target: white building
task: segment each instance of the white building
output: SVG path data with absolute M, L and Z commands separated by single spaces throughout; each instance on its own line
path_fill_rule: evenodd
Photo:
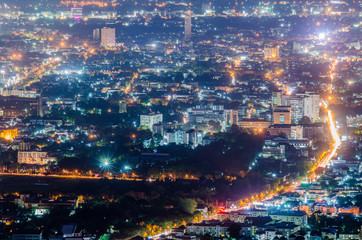
M 166 131 L 165 130 L 164 136 L 164 140 L 165 144 L 169 144 L 173 143 L 177 145 L 185 143 L 183 142 L 183 138 L 185 131 L 179 130 L 170 129 Z
M 115 28 L 109 28 L 105 27 L 101 29 L 101 45 L 105 47 L 114 47 L 116 45 L 115 34 Z
M 189 13 L 187 13 L 185 17 L 185 24 L 184 28 L 185 27 L 184 31 L 185 35 L 185 39 L 190 39 L 192 34 L 192 21 L 191 14 Z
M 309 92 L 306 92 L 304 96 L 303 103 L 304 101 L 304 116 L 306 116 L 312 121 L 310 122 L 315 122 L 319 121 L 320 117 L 319 115 L 320 113 L 320 96 L 317 94 Z
M 93 39 L 95 40 L 99 40 L 100 38 L 100 30 L 101 29 L 97 28 L 93 30 Z
M 197 147 L 197 146 L 202 144 L 203 137 L 203 133 L 194 129 L 191 129 L 187 131 L 183 134 L 183 144 L 191 145 L 193 148 Z
M 10 89 L 0 88 L 0 95 L 3 96 L 16 96 L 24 98 L 33 98 L 40 97 L 40 93 L 36 92 L 38 91 L 30 90 L 14 89 Z
M 278 220 L 284 222 L 291 222 L 298 226 L 306 226 L 308 222 L 308 217 L 306 213 L 305 212 L 297 211 L 287 211 L 285 212 L 277 212 L 269 214 L 270 217 L 274 220 Z
M 140 115 L 140 125 L 143 126 L 147 126 L 151 131 L 154 124 L 162 123 L 163 121 L 163 114 L 157 113 L 150 113 L 152 114 L 144 115 Z
M 28 164 L 45 165 L 49 164 L 51 162 L 55 161 L 55 158 L 53 157 L 48 157 L 48 153 L 47 152 L 29 151 L 19 151 L 18 154 L 18 163 L 21 164 Z
M 304 105 L 303 98 L 300 96 L 288 96 L 287 99 L 287 105 L 291 107 L 291 122 L 294 124 L 298 124 L 303 117 L 304 115 Z
M 204 235 L 208 234 L 209 235 L 217 237 L 223 236 L 227 236 L 229 234 L 228 230 L 230 226 L 230 224 L 224 223 L 217 221 L 204 221 L 206 222 L 189 224 L 186 227 L 186 232 L 187 234 Z
M 81 19 L 83 16 L 83 8 L 71 8 L 71 14 L 72 18 L 77 19 Z
M 320 115 L 320 96 L 317 94 L 311 92 L 307 92 L 305 93 L 299 93 L 295 95 L 287 96 L 282 96 L 281 99 L 281 103 L 291 107 L 291 122 L 294 124 L 298 124 L 300 121 L 304 116 L 308 117 L 311 121 L 312 122 L 318 122 L 320 118 L 319 113 Z M 274 101 L 278 102 L 277 97 L 272 96 L 272 102 Z

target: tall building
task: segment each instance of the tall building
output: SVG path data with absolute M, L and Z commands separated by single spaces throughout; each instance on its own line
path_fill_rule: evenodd
M 315 122 L 319 121 L 320 103 L 320 95 L 311 92 L 299 93 L 292 95 L 285 95 L 281 92 L 272 92 L 272 110 L 279 106 L 290 106 L 291 110 L 291 122 L 294 124 L 299 124 L 302 118 L 306 116 L 312 121 L 310 122 Z
M 93 30 L 93 39 L 95 40 L 99 40 L 100 38 L 100 30 L 101 29 L 97 28 Z
M 152 132 L 152 128 L 154 124 L 161 123 L 163 122 L 163 114 L 157 113 L 150 113 L 152 114 L 144 115 L 140 115 L 140 125 L 143 126 L 147 126 Z
M 185 25 L 184 27 L 185 39 L 190 39 L 192 34 L 192 22 L 191 13 L 188 12 L 185 17 Z
M 116 45 L 115 34 L 115 28 L 109 28 L 105 27 L 101 29 L 101 45 L 105 47 L 114 47 Z
M 191 129 L 187 131 L 183 134 L 183 144 L 191 145 L 193 148 L 198 146 L 198 145 L 202 144 L 203 135 L 202 132 L 198 131 L 194 129 Z
M 83 9 L 81 8 L 71 8 L 71 15 L 73 19 L 81 19 L 83 16 Z
M 273 111 L 273 124 L 291 124 L 291 107 L 289 106 L 277 106 Z
M 264 48 L 264 59 L 267 60 L 274 61 L 279 60 L 280 57 L 279 52 L 279 46 L 277 45 L 272 46 L 266 45 Z
M 283 105 L 282 104 L 282 100 L 283 92 L 281 91 L 277 91 L 279 92 L 272 92 L 272 108 L 279 106 Z
M 226 126 L 230 126 L 234 124 L 238 125 L 238 109 L 226 109 L 228 110 L 224 110 L 224 115 L 225 115 L 224 117 Z
M 311 122 L 315 122 L 319 121 L 320 117 L 319 115 L 320 113 L 320 96 L 317 94 L 310 92 L 306 92 L 304 95 L 304 100 L 303 98 L 304 106 L 304 116 L 308 117 L 309 118 Z
M 287 99 L 287 105 L 291 107 L 291 122 L 294 124 L 298 124 L 303 117 L 304 115 L 304 101 L 302 96 L 288 96 Z

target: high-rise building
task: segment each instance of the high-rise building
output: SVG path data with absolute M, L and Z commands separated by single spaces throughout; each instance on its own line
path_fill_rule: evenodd
M 304 95 L 303 101 L 304 103 L 304 116 L 308 117 L 309 118 L 311 122 L 315 122 L 319 121 L 320 117 L 319 115 L 320 113 L 320 96 L 317 94 L 310 92 L 306 92 Z
M 274 61 L 279 60 L 280 57 L 279 52 L 279 46 L 277 45 L 272 46 L 266 45 L 264 48 L 264 59 L 267 60 Z
M 100 30 L 101 29 L 97 28 L 93 30 L 93 39 L 95 40 L 99 40 L 100 38 Z
M 294 124 L 298 124 L 303 117 L 304 115 L 304 104 L 303 97 L 301 96 L 288 96 L 287 99 L 287 105 L 291 107 L 291 122 Z
M 114 47 L 116 45 L 115 34 L 115 28 L 109 28 L 105 27 L 101 29 L 101 45 L 105 47 Z
M 289 106 L 277 106 L 273 111 L 273 124 L 291 124 L 291 107 Z
M 81 8 L 71 8 L 71 15 L 73 19 L 81 19 L 83 16 L 83 9 Z
M 308 117 L 311 122 L 315 122 L 319 121 L 319 117 L 320 107 L 319 108 L 320 100 L 320 95 L 311 92 L 299 93 L 292 95 L 285 95 L 281 92 L 272 92 L 272 110 L 279 106 L 290 106 L 291 110 L 291 123 L 295 124 L 299 124 L 303 117 Z
M 283 105 L 282 104 L 282 100 L 283 92 L 281 91 L 277 91 L 279 92 L 273 92 L 272 95 L 272 108 L 279 106 Z
M 190 39 L 192 34 L 192 22 L 191 13 L 188 12 L 185 17 L 185 25 L 184 27 L 185 39 Z
M 224 117 L 226 125 L 226 126 L 230 126 L 234 124 L 238 125 L 238 109 L 226 109 L 228 110 L 224 110 Z

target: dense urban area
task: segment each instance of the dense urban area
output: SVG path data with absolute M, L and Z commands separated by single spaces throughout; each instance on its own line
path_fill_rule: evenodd
M 282 1 L 252 0 L 0 0 L 0 239 L 23 240 L 107 240 L 125 239 L 186 240 L 345 240 L 362 239 L 362 53 L 362 2 L 358 0 L 286 0 Z

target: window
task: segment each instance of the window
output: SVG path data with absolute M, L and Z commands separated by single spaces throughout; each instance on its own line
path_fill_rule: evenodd
M 284 116 L 282 113 L 279 118 L 279 122 L 282 123 L 284 123 Z

